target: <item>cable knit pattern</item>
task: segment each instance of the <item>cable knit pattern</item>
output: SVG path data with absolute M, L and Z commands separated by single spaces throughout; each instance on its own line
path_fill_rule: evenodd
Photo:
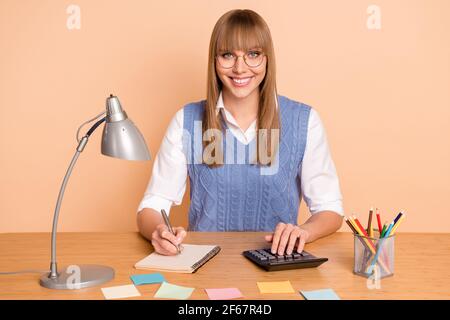
M 261 174 L 262 166 L 250 164 L 251 154 L 251 143 L 244 145 L 231 134 L 227 140 L 224 132 L 223 147 L 224 159 L 228 159 L 227 153 L 233 151 L 235 161 L 231 164 L 225 164 L 217 168 L 210 168 L 205 164 L 194 163 L 193 158 L 195 148 L 201 148 L 201 140 L 194 142 L 194 121 L 202 121 L 205 104 L 205 100 L 188 104 L 184 108 L 184 125 L 185 133 L 183 137 L 183 148 L 188 160 L 188 172 L 190 184 L 189 231 L 272 231 L 279 222 L 296 224 L 301 197 L 299 170 L 303 157 L 306 144 L 309 116 L 311 108 L 304 104 L 279 95 L 278 100 L 280 119 L 280 144 L 278 152 L 279 161 L 278 170 L 274 170 L 271 174 Z M 237 164 L 236 160 L 238 147 L 245 149 L 246 155 L 244 164 Z M 228 128 L 223 120 L 224 130 Z M 234 143 L 232 147 L 226 143 Z

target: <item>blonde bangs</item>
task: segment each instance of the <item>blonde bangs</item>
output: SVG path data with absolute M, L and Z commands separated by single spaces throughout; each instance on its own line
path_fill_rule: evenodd
M 249 51 L 249 50 L 258 48 L 266 52 L 268 48 L 268 42 L 263 32 L 263 26 L 256 24 L 254 20 L 250 20 L 247 16 L 234 16 L 224 24 L 222 29 L 218 36 L 216 43 L 216 53 L 231 52 L 237 50 L 241 50 L 245 52 Z

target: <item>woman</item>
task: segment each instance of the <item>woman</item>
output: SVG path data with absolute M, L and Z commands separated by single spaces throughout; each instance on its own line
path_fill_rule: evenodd
M 156 252 L 165 255 L 174 255 L 178 253 L 177 246 L 183 242 L 187 232 L 181 227 L 175 227 L 175 235 L 169 233 L 160 212 L 162 208 L 168 213 L 172 205 L 181 203 L 186 187 L 186 180 L 189 175 L 191 189 L 189 215 L 189 231 L 271 231 L 264 237 L 271 245 L 273 254 L 290 254 L 295 250 L 302 252 L 305 244 L 335 232 L 341 227 L 343 214 L 342 201 L 337 174 L 329 152 L 324 129 L 316 111 L 306 105 L 277 94 L 275 79 L 275 61 L 273 45 L 268 26 L 258 14 L 250 10 L 233 10 L 223 15 L 215 25 L 211 38 L 209 50 L 207 99 L 189 104 L 177 112 L 170 124 L 154 163 L 152 177 L 138 209 L 137 221 L 140 233 L 152 242 Z M 302 195 L 312 215 L 303 225 L 297 225 L 298 211 Z

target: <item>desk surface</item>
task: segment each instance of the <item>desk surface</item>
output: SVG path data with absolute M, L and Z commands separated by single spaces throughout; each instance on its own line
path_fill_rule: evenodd
M 329 261 L 317 268 L 267 272 L 259 268 L 240 254 L 245 250 L 265 247 L 264 233 L 206 233 L 190 232 L 185 242 L 199 244 L 219 244 L 223 250 L 194 274 L 163 273 L 167 281 L 174 284 L 196 288 L 190 299 L 208 299 L 203 288 L 238 287 L 247 299 L 303 299 L 300 294 L 260 294 L 256 282 L 261 281 L 282 281 L 289 280 L 295 290 L 312 290 L 324 288 L 333 288 L 342 299 L 450 299 L 450 234 L 417 234 L 399 233 L 396 238 L 395 273 L 393 277 L 382 279 L 380 289 L 367 289 L 367 279 L 353 274 L 353 236 L 349 233 L 337 233 L 307 245 L 306 250 L 317 256 L 328 257 Z M 58 291 L 40 287 L 38 282 L 40 274 L 0 275 L 0 299 L 104 299 L 100 287 L 131 284 L 130 275 L 153 272 L 133 269 L 133 265 L 152 251 L 151 244 L 136 233 L 59 233 L 58 238 L 57 254 L 59 267 L 74 264 L 103 264 L 115 268 L 116 276 L 112 281 L 97 287 L 75 290 Z M 0 272 L 30 269 L 48 269 L 50 258 L 50 233 L 23 233 L 21 234 L 0 234 Z M 152 299 L 160 284 L 138 286 L 141 295 L 140 299 Z

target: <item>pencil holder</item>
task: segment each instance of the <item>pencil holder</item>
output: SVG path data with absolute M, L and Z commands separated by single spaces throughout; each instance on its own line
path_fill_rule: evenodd
M 353 272 L 358 275 L 365 277 L 372 277 L 380 279 L 394 275 L 394 257 L 395 235 L 384 238 L 368 237 L 354 234 L 354 268 Z

